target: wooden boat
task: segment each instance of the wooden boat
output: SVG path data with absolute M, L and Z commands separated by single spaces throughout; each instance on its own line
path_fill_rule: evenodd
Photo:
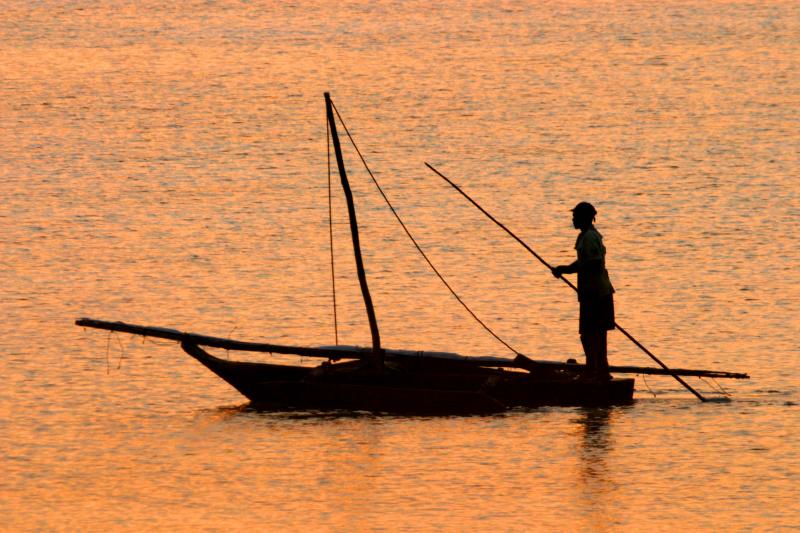
M 534 361 L 518 353 L 515 359 L 492 357 L 468 357 L 451 353 L 386 350 L 381 345 L 377 322 L 368 287 L 360 249 L 355 208 L 343 162 L 332 102 L 327 92 L 325 98 L 329 126 L 342 185 L 346 197 L 358 276 L 372 335 L 372 348 L 336 346 L 314 348 L 246 342 L 181 332 L 177 330 L 82 318 L 75 322 L 80 326 L 168 339 L 180 342 L 182 349 L 250 400 L 253 406 L 266 409 L 339 410 L 416 414 L 481 414 L 501 412 L 513 407 L 533 407 L 545 405 L 608 405 L 629 403 L 633 400 L 634 378 L 616 378 L 600 381 L 582 379 L 583 364 Z M 316 367 L 294 365 L 233 361 L 216 357 L 203 349 L 208 347 L 232 350 L 285 354 L 326 359 Z M 731 378 L 748 377 L 743 374 L 696 370 L 669 370 L 641 367 L 610 367 L 613 373 L 688 375 Z
M 371 348 L 336 346 L 312 348 L 237 341 L 182 332 L 176 330 L 83 318 L 76 321 L 79 326 L 180 341 L 182 349 L 247 397 L 255 407 L 270 409 L 340 409 L 395 413 L 424 414 L 478 414 L 498 412 L 515 406 L 624 404 L 632 401 L 634 382 L 632 378 L 616 378 L 609 381 L 587 381 L 579 378 L 584 365 L 531 360 L 522 356 L 512 359 L 497 357 L 469 357 L 452 353 L 384 350 L 384 367 L 376 368 L 372 363 Z M 324 358 L 325 362 L 316 367 L 233 361 L 213 356 L 200 346 L 236 351 L 262 352 Z M 612 367 L 611 371 L 659 373 L 657 369 L 630 367 Z

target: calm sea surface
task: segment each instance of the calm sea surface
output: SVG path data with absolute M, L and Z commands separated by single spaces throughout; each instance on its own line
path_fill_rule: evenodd
M 442 531 L 662 531 L 790 530 L 800 528 L 800 348 L 800 245 L 800 7 L 796 1 L 631 1 L 323 2 L 147 1 L 9 2 L 0 16 L 0 377 L 0 529 L 11 531 L 203 530 Z M 595 203 L 617 294 L 617 320 L 669 365 L 749 372 L 752 380 L 722 383 L 734 401 L 702 404 L 671 379 L 638 377 L 635 405 L 609 409 L 546 408 L 490 417 L 416 418 L 254 412 L 244 398 L 172 344 L 74 327 L 79 316 L 162 326 L 248 340 L 303 345 L 333 344 L 324 91 L 329 91 L 377 178 L 424 249 L 474 311 L 517 350 L 539 359 L 581 358 L 574 294 L 422 165 L 427 160 L 456 181 L 551 263 L 571 262 L 575 235 L 568 210 L 581 199 Z M 346 155 L 357 204 L 369 281 L 386 347 L 511 356 L 464 312 L 422 261 L 388 211 L 351 148 Z M 340 343 L 370 345 L 369 331 L 355 275 L 343 197 L 334 181 L 333 211 Z M 612 364 L 653 364 L 618 332 L 609 337 Z M 704 393 L 719 398 L 713 382 L 690 381 Z

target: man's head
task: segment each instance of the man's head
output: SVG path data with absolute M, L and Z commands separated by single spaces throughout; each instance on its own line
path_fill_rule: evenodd
M 584 229 L 592 225 L 597 212 L 593 205 L 587 202 L 580 202 L 572 209 L 573 217 L 573 224 L 576 229 Z

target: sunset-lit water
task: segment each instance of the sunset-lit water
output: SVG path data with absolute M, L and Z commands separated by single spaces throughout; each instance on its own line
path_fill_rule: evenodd
M 796 1 L 565 2 L 345 2 L 84 2 L 10 1 L 0 17 L 0 264 L 3 319 L 0 323 L 0 530 L 212 530 L 674 531 L 781 530 L 800 528 L 800 429 L 798 224 L 800 220 L 800 12 Z M 733 395 L 730 403 L 701 403 L 670 378 L 638 378 L 635 404 L 613 409 L 545 408 L 489 417 L 421 418 L 264 413 L 248 410 L 245 399 L 172 344 L 77 328 L 73 321 L 82 315 L 287 345 L 333 344 L 324 91 L 329 91 L 376 176 L 421 245 L 472 309 L 514 348 L 536 359 L 581 358 L 574 294 L 425 167 L 426 160 L 450 176 L 553 265 L 573 260 L 570 208 L 581 199 L 594 202 L 605 239 L 619 322 L 670 366 L 749 372 L 752 380 L 719 383 Z M 511 356 L 464 312 L 412 248 L 351 150 L 346 155 L 359 216 L 366 267 L 385 347 Z M 370 345 L 369 331 L 353 266 L 343 195 L 334 181 L 334 223 L 340 343 Z M 653 364 L 618 333 L 610 334 L 611 364 Z M 712 383 L 689 381 L 706 395 L 717 397 Z

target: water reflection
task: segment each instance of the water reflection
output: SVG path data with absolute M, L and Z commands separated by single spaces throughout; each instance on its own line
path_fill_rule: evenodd
M 195 424 L 201 427 L 211 427 L 233 420 L 237 417 L 247 413 L 249 407 L 248 403 L 237 405 L 229 405 L 212 408 L 200 409 L 194 414 Z
M 576 420 L 582 431 L 583 440 L 582 445 L 582 458 L 591 465 L 594 459 L 598 459 L 603 460 L 606 453 L 610 450 L 612 443 L 610 428 L 610 423 L 617 415 L 614 411 L 620 408 L 613 407 L 588 407 L 580 409 L 580 417 Z M 594 472 L 590 475 L 594 477 Z
M 591 407 L 579 409 L 580 415 L 576 421 L 581 431 L 581 440 L 579 452 L 579 480 L 587 523 L 592 524 L 594 530 L 604 531 L 609 528 L 612 509 L 611 496 L 617 484 L 608 466 L 608 456 L 612 451 L 614 443 L 612 425 L 614 421 L 619 415 L 619 408 L 609 407 Z

